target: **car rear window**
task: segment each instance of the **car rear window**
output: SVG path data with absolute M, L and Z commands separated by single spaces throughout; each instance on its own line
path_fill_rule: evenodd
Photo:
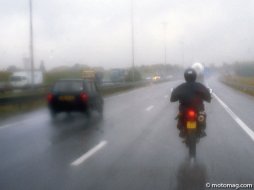
M 56 83 L 53 90 L 56 92 L 79 92 L 83 90 L 84 90 L 84 88 L 82 82 L 83 81 L 60 81 Z

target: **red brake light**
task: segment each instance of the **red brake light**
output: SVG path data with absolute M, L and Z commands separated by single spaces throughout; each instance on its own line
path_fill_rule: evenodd
M 188 113 L 188 118 L 193 119 L 197 118 L 196 117 L 196 112 L 193 110 L 188 110 L 187 115 Z
M 47 96 L 47 101 L 50 102 L 51 102 L 53 98 L 53 94 L 49 93 Z
M 87 102 L 89 97 L 87 93 L 82 93 L 81 92 L 80 97 L 83 102 Z

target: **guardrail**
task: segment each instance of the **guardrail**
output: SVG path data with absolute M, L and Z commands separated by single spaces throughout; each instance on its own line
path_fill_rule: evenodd
M 0 98 L 0 106 L 11 105 L 19 105 L 31 102 L 45 99 L 47 93 L 50 88 L 50 86 L 42 86 L 34 89 L 28 88 L 20 88 L 17 90 L 23 90 L 27 92 L 29 94 L 19 96 L 9 97 L 4 97 Z M 150 81 L 138 81 L 140 82 L 120 83 L 115 83 L 104 85 L 101 86 L 100 91 L 104 97 L 105 96 L 106 96 L 114 93 L 123 91 L 147 85 L 151 83 Z M 155 83 L 166 82 L 170 80 L 168 80 L 162 80 Z M 34 91 L 35 89 L 41 91 L 40 93 L 36 93 L 35 95 Z M 13 90 L 15 89 L 10 89 Z
M 46 95 L 44 94 L 35 94 L 31 95 L 28 95 L 16 97 L 8 97 L 0 98 L 0 106 L 9 105 L 17 105 L 29 102 L 40 100 L 44 98 L 45 98 Z
M 6 97 L 0 98 L 0 106 L 9 105 L 18 105 L 35 101 L 40 100 L 47 97 L 46 96 L 47 92 L 50 87 L 48 86 L 39 87 L 41 88 L 38 87 L 34 89 L 24 88 L 7 89 L 10 90 L 20 90 L 25 91 L 28 93 L 25 95 L 10 97 Z M 111 94 L 114 92 L 125 90 L 126 90 L 140 86 L 143 86 L 147 84 L 146 82 L 137 82 L 135 83 L 123 83 L 106 85 L 101 87 L 100 90 L 103 95 L 106 95 Z M 41 92 L 39 93 L 31 93 L 35 91 L 33 90 L 41 90 Z

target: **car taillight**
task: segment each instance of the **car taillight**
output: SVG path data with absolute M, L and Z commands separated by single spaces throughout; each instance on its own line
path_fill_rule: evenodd
M 53 94 L 49 93 L 47 96 L 47 101 L 50 102 L 51 102 L 53 98 Z
M 188 110 L 187 115 L 188 119 L 196 119 L 196 112 L 193 110 Z
M 80 96 L 80 100 L 81 98 L 82 102 L 87 102 L 89 97 L 87 93 L 81 93 Z

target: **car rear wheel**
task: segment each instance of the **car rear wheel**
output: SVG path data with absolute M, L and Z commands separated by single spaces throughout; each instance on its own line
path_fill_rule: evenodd
M 91 111 L 88 107 L 85 111 L 85 114 L 88 119 L 91 117 Z
M 103 104 L 101 102 L 99 105 L 98 103 L 97 109 L 100 114 L 103 114 Z

